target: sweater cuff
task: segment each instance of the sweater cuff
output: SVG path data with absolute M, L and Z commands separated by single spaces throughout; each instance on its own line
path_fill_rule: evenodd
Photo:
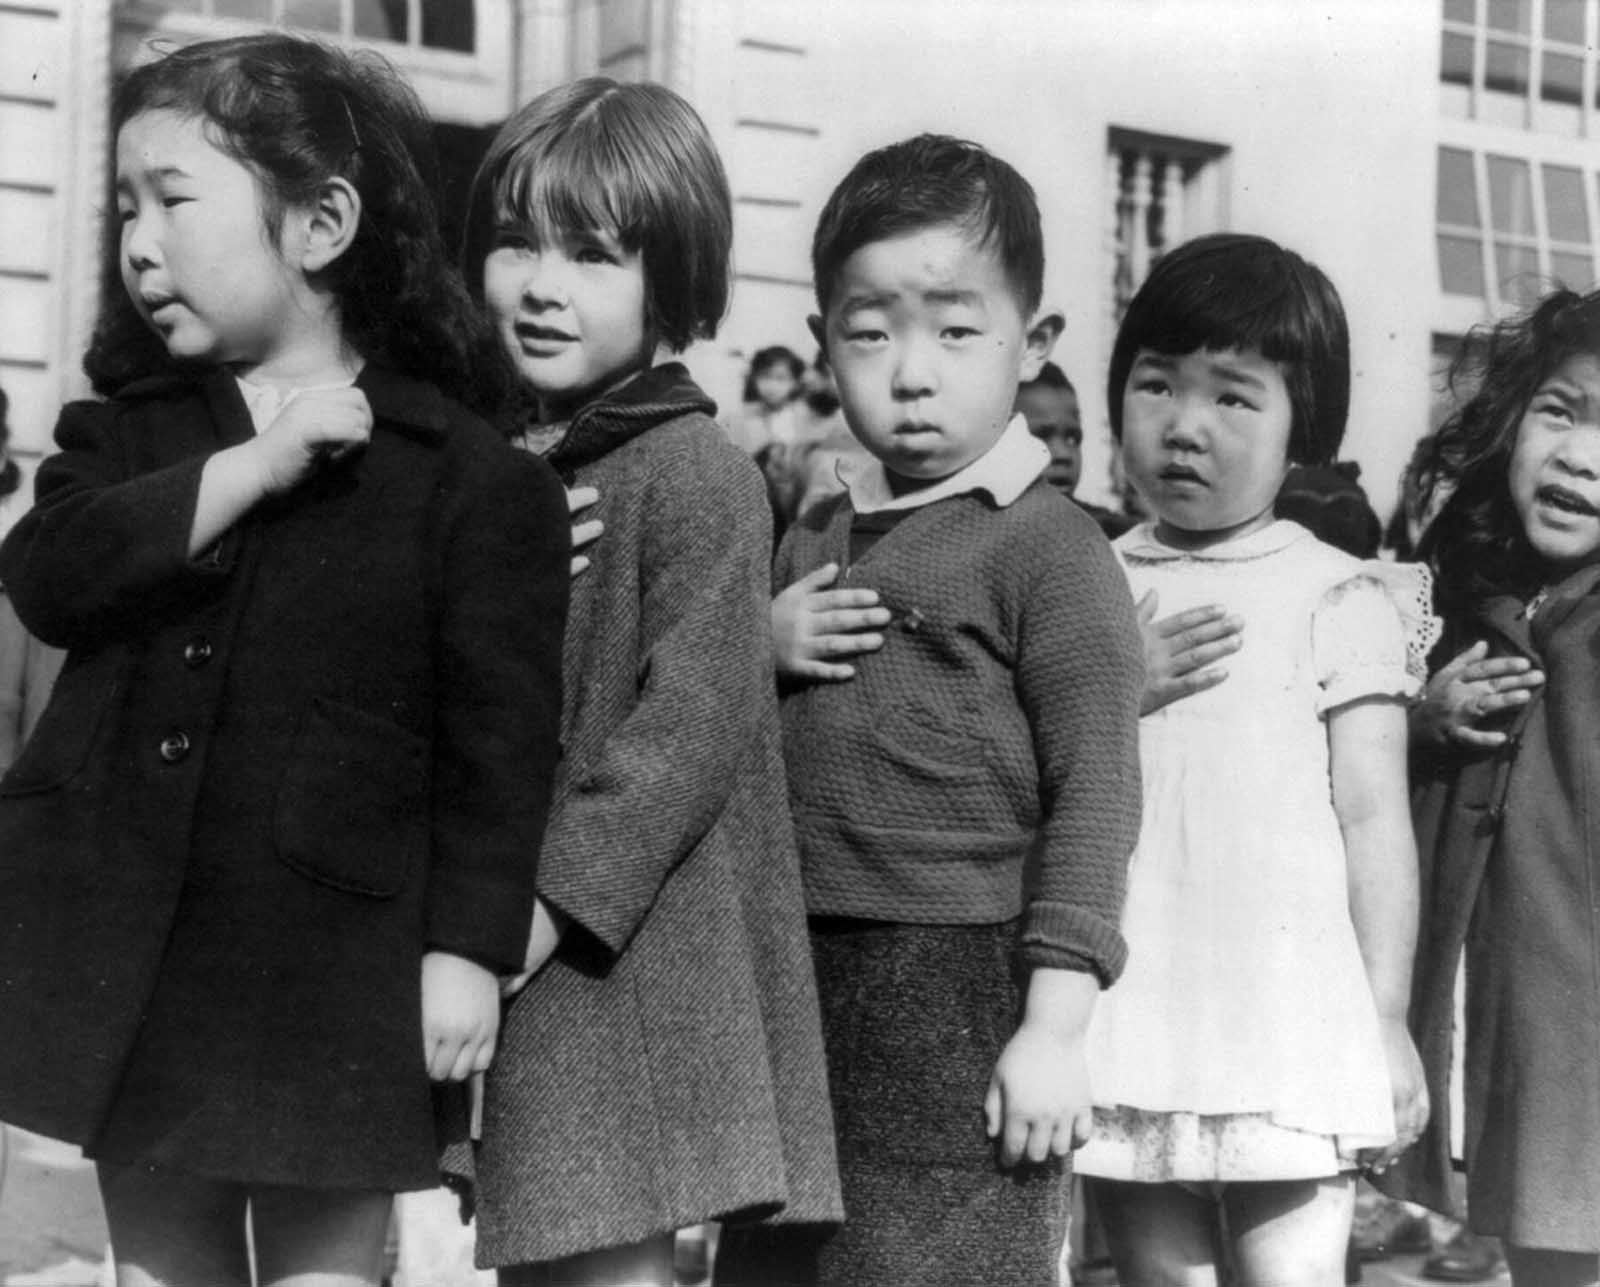
M 1043 967 L 1086 968 L 1097 976 L 1102 988 L 1110 987 L 1121 974 L 1127 959 L 1127 945 L 1116 925 L 1095 914 L 1069 903 L 1036 900 L 1028 905 L 1024 912 L 1018 949 L 1019 960 L 1031 968 Z M 1074 958 L 1084 964 L 1076 966 L 1071 963 Z

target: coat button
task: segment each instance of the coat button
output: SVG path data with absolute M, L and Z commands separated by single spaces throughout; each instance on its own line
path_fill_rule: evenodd
M 180 731 L 170 734 L 163 738 L 159 746 L 159 754 L 164 761 L 172 765 L 181 761 L 190 753 L 191 741 L 187 734 Z
M 209 640 L 203 637 L 196 637 L 188 642 L 183 649 L 183 658 L 186 665 L 191 668 L 197 668 L 206 664 L 213 655 L 213 648 Z

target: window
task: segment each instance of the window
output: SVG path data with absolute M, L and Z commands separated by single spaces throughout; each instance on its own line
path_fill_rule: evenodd
M 1600 0 L 1444 0 L 1439 72 L 1445 113 L 1457 117 L 1576 137 L 1600 136 L 1595 41 Z
M 1523 156 L 1507 156 L 1484 150 L 1442 147 L 1438 151 L 1436 203 L 1436 247 L 1440 289 L 1444 294 L 1481 299 L 1490 313 L 1526 304 L 1557 283 L 1579 291 L 1589 289 L 1596 277 L 1592 238 L 1596 211 L 1600 209 L 1600 172 Z
M 306 31 L 344 38 L 471 54 L 476 50 L 475 5 L 466 0 L 228 0 L 179 0 L 166 8 L 203 17 L 294 27 Z
M 1187 239 L 1222 227 L 1224 214 L 1221 163 L 1227 149 L 1216 145 L 1114 129 L 1109 134 L 1107 169 L 1115 256 L 1111 269 L 1112 319 L 1119 322 L 1127 305 L 1157 258 L 1167 249 Z

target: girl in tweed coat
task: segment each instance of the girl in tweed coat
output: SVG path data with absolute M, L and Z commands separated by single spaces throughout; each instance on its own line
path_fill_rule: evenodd
M 711 419 L 714 407 L 679 365 L 654 360 L 714 331 L 725 305 L 732 211 L 722 167 L 699 119 L 684 101 L 659 87 L 589 79 L 545 93 L 501 129 L 474 183 L 466 261 L 533 412 L 515 430 L 576 488 L 595 488 L 604 537 L 574 589 L 565 650 L 564 756 L 540 867 L 540 892 L 524 987 L 509 1000 L 495 1074 L 487 1081 L 476 1177 L 479 1264 L 501 1268 L 501 1283 L 671 1284 L 672 1232 L 712 1218 L 826 1222 L 840 1217 L 816 1000 L 783 777 L 766 631 L 770 519 L 760 474 Z

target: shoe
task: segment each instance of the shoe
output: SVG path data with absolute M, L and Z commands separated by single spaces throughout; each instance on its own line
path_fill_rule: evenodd
M 709 1240 L 705 1226 L 695 1226 L 678 1232 L 675 1237 L 673 1262 L 675 1282 L 679 1284 L 698 1284 L 709 1281 L 711 1269 Z
M 1109 1258 L 1097 1258 L 1073 1265 L 1071 1271 L 1071 1281 L 1074 1287 L 1118 1287 L 1118 1278 L 1115 1266 Z
M 1444 1246 L 1426 1259 L 1421 1270 L 1422 1277 L 1434 1280 L 1461 1283 L 1483 1281 L 1498 1276 L 1503 1260 L 1497 1240 L 1491 1237 L 1478 1235 L 1463 1226 Z
M 1363 1261 L 1376 1261 L 1399 1255 L 1429 1253 L 1432 1249 L 1431 1230 L 1425 1217 L 1415 1215 L 1401 1203 L 1386 1201 L 1375 1208 L 1367 1218 L 1358 1222 L 1352 1233 L 1351 1241 L 1358 1258 Z

